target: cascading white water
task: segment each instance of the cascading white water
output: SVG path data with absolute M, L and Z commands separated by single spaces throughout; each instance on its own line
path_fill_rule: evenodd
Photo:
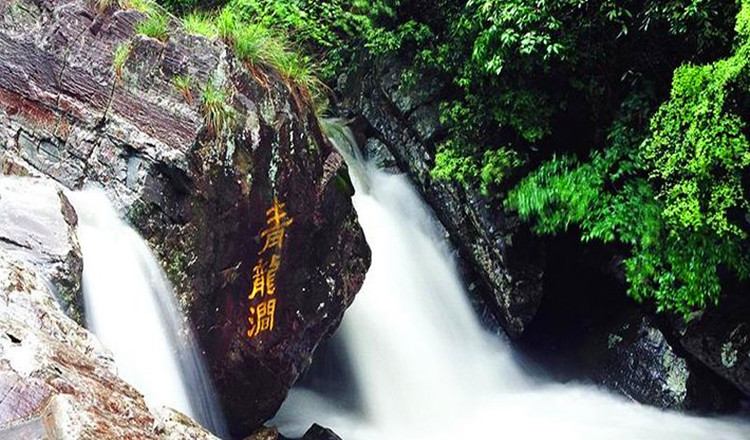
M 750 438 L 750 425 L 739 420 L 697 418 L 668 412 L 630 402 L 589 386 L 552 384 L 531 379 L 514 358 L 508 344 L 484 332 L 470 306 L 446 244 L 428 210 L 404 177 L 386 174 L 362 162 L 355 153 L 347 159 L 355 188 L 354 204 L 372 252 L 372 264 L 361 291 L 345 316 L 340 331 L 351 362 L 362 408 L 357 410 L 342 407 L 335 401 L 302 389 L 294 389 L 275 421 L 286 435 L 299 436 L 313 421 L 330 427 L 346 440 L 439 440 L 485 438 L 580 440 L 690 440 L 707 439 L 738 440 Z M 333 138 L 339 145 L 352 137 L 339 134 Z
M 143 393 L 149 406 L 167 406 L 178 410 L 196 419 L 205 427 L 220 436 L 226 437 L 225 424 L 201 355 L 196 346 L 190 328 L 184 326 L 169 283 L 157 261 L 141 236 L 121 219 L 103 191 L 98 189 L 87 189 L 68 195 L 79 217 L 78 235 L 84 260 L 83 284 L 87 326 L 113 354 L 120 376 Z

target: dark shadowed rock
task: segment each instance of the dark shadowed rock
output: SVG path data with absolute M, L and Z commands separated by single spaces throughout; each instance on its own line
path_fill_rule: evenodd
M 741 290 L 735 294 L 727 296 L 717 308 L 712 308 L 702 313 L 692 316 L 687 323 L 683 323 L 679 319 L 676 332 L 683 347 L 712 370 L 733 384 L 748 397 L 750 394 L 750 306 L 746 291 Z
M 444 88 L 440 81 L 423 73 L 415 82 L 404 79 L 405 66 L 390 61 L 382 65 L 363 64 L 359 73 L 343 77 L 340 82 L 344 111 L 362 116 L 366 123 L 360 130 L 367 139 L 364 143 L 365 154 L 386 167 L 390 166 L 389 156 L 381 153 L 381 144 L 388 149 L 398 167 L 410 176 L 449 233 L 452 241 L 467 264 L 470 289 L 475 286 L 486 303 L 490 304 L 507 333 L 513 337 L 519 336 L 536 313 L 542 293 L 541 247 L 515 217 L 505 212 L 499 203 L 454 183 L 434 180 L 430 175 L 436 149 L 444 134 L 438 116 L 438 101 Z
M 302 438 L 302 440 L 343 440 L 339 436 L 335 434 L 332 430 L 321 426 L 314 423 L 306 432 Z
M 0 126 L 0 168 L 6 173 L 50 176 L 69 188 L 101 184 L 126 216 L 152 244 L 176 288 L 182 309 L 189 315 L 205 352 L 234 435 L 247 435 L 277 410 L 287 391 L 307 365 L 316 346 L 335 329 L 362 282 L 369 263 L 369 253 L 347 193 L 339 189 L 345 166 L 322 133 L 304 92 L 282 80 L 275 71 L 261 67 L 250 69 L 234 58 L 222 42 L 184 34 L 176 20 L 170 23 L 170 39 L 165 43 L 134 34 L 134 25 L 145 17 L 138 11 L 109 8 L 100 12 L 85 0 L 13 0 L 0 4 Z M 203 87 L 210 81 L 227 92 L 226 107 L 233 114 L 223 130 L 207 130 L 200 107 Z M 277 252 L 263 252 L 270 209 L 276 199 L 292 221 Z M 275 254 L 279 259 L 275 297 L 258 295 L 250 302 L 254 269 L 261 257 L 267 266 Z M 255 334 L 249 319 L 258 315 L 259 303 L 276 299 L 273 327 Z M 112 64 L 116 48 L 129 42 L 131 50 L 118 79 Z M 178 75 L 191 76 L 191 100 L 173 86 L 173 78 Z
M 671 345 L 664 333 L 647 318 L 635 312 L 615 324 L 607 334 L 606 347 L 603 356 L 594 372 L 594 377 L 598 382 L 639 402 L 663 408 L 687 410 L 726 411 L 736 409 L 737 396 L 729 387 L 709 372 L 680 347 Z
M 739 395 L 720 377 L 712 372 L 682 347 L 663 316 L 653 316 L 627 296 L 624 277 L 617 276 L 621 258 L 613 257 L 609 248 L 601 244 L 583 244 L 575 234 L 565 234 L 546 240 L 546 252 L 544 297 L 536 316 L 516 345 L 531 360 L 562 381 L 578 380 L 591 381 L 639 402 L 663 408 L 720 412 L 729 412 L 737 408 Z

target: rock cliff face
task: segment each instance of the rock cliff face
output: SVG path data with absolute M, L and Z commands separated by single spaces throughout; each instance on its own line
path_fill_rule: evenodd
M 13 225 L 24 226 L 24 232 L 14 231 L 10 223 L 3 223 L 3 244 L 0 248 L 0 383 L 0 438 L 33 440 L 51 438 L 65 440 L 120 438 L 138 439 L 217 440 L 183 416 L 175 419 L 169 411 L 163 410 L 156 416 L 149 411 L 141 395 L 118 377 L 110 355 L 95 338 L 65 314 L 55 298 L 65 301 L 58 286 L 60 274 L 64 274 L 67 281 L 80 282 L 82 267 L 75 234 L 76 218 L 60 186 L 46 179 L 13 179 L 0 177 L 0 209 L 5 219 L 13 219 Z
M 0 165 L 5 174 L 50 176 L 71 190 L 90 184 L 103 186 L 122 211 L 153 245 L 177 290 L 182 308 L 188 314 L 205 351 L 234 435 L 246 435 L 273 414 L 323 338 L 334 330 L 361 284 L 369 262 L 369 252 L 346 191 L 342 189 L 343 162 L 322 133 L 313 112 L 296 87 L 288 84 L 273 70 L 260 67 L 247 69 L 222 42 L 185 34 L 177 21 L 169 22 L 169 39 L 165 42 L 135 34 L 134 27 L 144 14 L 111 6 L 102 11 L 86 0 L 13 0 L 0 3 Z M 208 129 L 202 108 L 204 88 L 210 83 L 225 93 L 226 101 L 218 104 L 226 117 L 222 128 Z M 252 292 L 260 273 L 274 272 L 275 289 Z M 174 77 L 190 77 L 190 93 L 175 88 Z M 113 56 L 119 47 L 129 47 L 124 63 L 116 63 Z M 276 228 L 284 228 L 283 243 L 279 243 Z
M 442 84 L 436 79 L 426 76 L 416 81 L 418 87 L 405 87 L 400 80 L 405 66 L 392 62 L 373 65 L 363 64 L 359 72 L 341 80 L 340 87 L 344 99 L 341 104 L 346 112 L 363 117 L 364 122 L 358 131 L 368 139 L 360 141 L 372 158 L 386 167 L 396 166 L 409 175 L 448 232 L 452 241 L 469 267 L 468 284 L 499 319 L 506 332 L 512 337 L 519 336 L 536 313 L 541 297 L 542 276 L 541 261 L 543 253 L 539 241 L 535 241 L 517 218 L 509 215 L 499 206 L 475 191 L 468 190 L 456 184 L 432 179 L 430 175 L 436 148 L 444 133 L 439 120 L 437 106 L 444 90 Z

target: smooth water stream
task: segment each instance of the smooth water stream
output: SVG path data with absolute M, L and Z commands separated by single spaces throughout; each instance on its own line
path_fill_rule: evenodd
M 149 406 L 168 406 L 191 416 L 208 429 L 227 439 L 225 424 L 201 355 L 197 348 L 190 329 L 185 326 L 175 302 L 171 286 L 143 238 L 121 219 L 103 191 L 95 188 L 69 194 L 79 217 L 78 233 L 84 260 L 83 283 L 87 326 L 113 354 L 120 376 L 143 393 Z
M 347 160 L 356 190 L 354 203 L 372 253 L 372 264 L 362 288 L 344 319 L 340 331 L 352 369 L 360 404 L 357 409 L 339 402 L 352 400 L 328 397 L 302 389 L 294 389 L 275 421 L 286 435 L 299 436 L 314 422 L 330 427 L 346 440 L 437 440 L 485 438 L 489 439 L 572 440 L 750 440 L 750 425 L 740 420 L 698 418 L 663 411 L 631 402 L 589 386 L 553 384 L 532 379 L 514 358 L 509 345 L 483 331 L 468 301 L 447 245 L 427 208 L 403 176 L 385 174 L 361 161 L 354 152 Z M 338 135 L 333 137 L 340 145 L 352 137 Z

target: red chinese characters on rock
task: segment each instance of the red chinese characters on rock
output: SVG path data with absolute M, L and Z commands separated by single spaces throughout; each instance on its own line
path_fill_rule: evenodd
M 252 339 L 264 332 L 273 331 L 277 301 L 276 296 L 276 277 L 281 264 L 281 255 L 287 230 L 293 222 L 292 218 L 287 216 L 284 203 L 279 203 L 275 196 L 272 207 L 266 211 L 266 228 L 262 230 L 260 236 L 264 241 L 264 245 L 258 253 L 259 257 L 256 264 L 253 268 L 251 290 L 248 298 L 250 303 L 248 320 L 250 328 L 247 333 L 248 337 Z

